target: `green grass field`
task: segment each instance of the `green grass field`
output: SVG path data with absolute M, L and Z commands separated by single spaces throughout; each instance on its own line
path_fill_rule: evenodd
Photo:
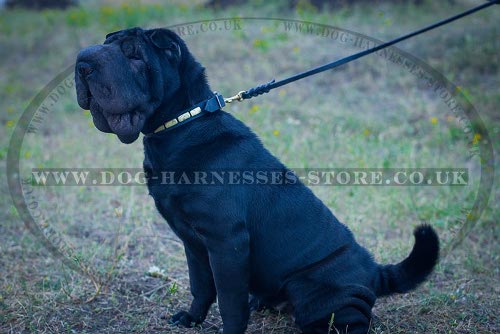
M 481 175 L 495 175 L 494 162 L 474 153 L 492 143 L 497 158 L 500 133 L 498 79 L 499 58 L 498 6 L 398 45 L 401 62 L 378 55 L 366 57 L 337 70 L 311 77 L 251 100 L 225 108 L 251 127 L 274 154 L 292 168 L 466 168 L 470 177 L 466 186 L 312 186 L 313 190 L 354 233 L 360 243 L 370 250 L 379 262 L 390 263 L 404 259 L 413 245 L 412 229 L 422 221 L 436 227 L 446 251 L 430 280 L 410 294 L 378 299 L 370 333 L 495 333 L 500 332 L 498 191 L 497 182 L 490 181 L 489 203 L 471 232 L 459 243 L 462 226 L 476 220 L 471 210 L 485 187 L 479 183 Z M 0 333 L 217 333 L 222 324 L 215 304 L 203 326 L 188 330 L 169 326 L 166 319 L 180 308 L 187 308 L 190 302 L 189 283 L 182 244 L 156 210 L 145 186 L 107 186 L 35 187 L 29 197 L 46 219 L 37 225 L 55 232 L 68 248 L 55 247 L 67 255 L 65 259 L 46 249 L 44 241 L 29 231 L 9 196 L 6 172 L 0 172 Z M 108 1 L 81 1 L 83 6 L 62 11 L 29 12 L 0 10 L 0 161 L 6 166 L 10 140 L 31 100 L 57 75 L 73 64 L 80 48 L 102 42 L 107 32 L 135 26 L 151 27 L 171 27 L 181 34 L 197 59 L 206 67 L 211 88 L 228 96 L 274 78 L 278 79 L 362 50 L 369 37 L 385 41 L 475 5 L 480 1 L 426 2 L 421 6 L 376 2 L 319 11 L 302 2 L 293 10 L 282 1 L 270 3 L 256 0 L 245 6 L 216 10 L 206 9 L 200 4 Z M 89 112 L 78 108 L 71 75 L 42 102 L 49 108 L 35 133 L 25 135 L 20 151 L 20 176 L 30 176 L 32 168 L 142 168 L 142 141 L 123 146 L 114 135 L 103 134 L 93 127 Z M 299 333 L 289 315 L 268 311 L 252 315 L 248 333 Z M 447 78 L 460 105 L 472 104 L 480 117 L 471 119 L 463 113 L 454 113 L 436 88 Z M 432 70 L 423 80 L 405 67 L 408 61 Z M 164 273 L 153 278 L 146 273 L 154 265 Z M 71 262 L 80 272 L 67 267 L 64 262 Z M 468 123 L 474 131 L 464 130 L 463 125 Z M 483 121 L 486 132 L 477 131 Z

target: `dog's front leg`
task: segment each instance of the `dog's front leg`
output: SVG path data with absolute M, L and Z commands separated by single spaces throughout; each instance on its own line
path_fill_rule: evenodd
M 188 327 L 202 323 L 205 319 L 209 309 L 216 297 L 216 290 L 210 265 L 207 251 L 205 247 L 195 244 L 185 243 L 185 251 L 189 270 L 190 288 L 193 299 L 189 312 L 181 311 L 175 314 L 171 319 L 171 323 Z
M 209 253 L 210 263 L 214 276 L 217 293 L 218 304 L 223 323 L 223 334 L 241 334 L 245 332 L 247 326 L 249 315 L 249 307 L 248 303 L 249 291 L 249 237 L 245 227 L 237 228 L 238 233 L 211 239 L 209 243 Z
M 210 266 L 207 249 L 194 250 L 189 247 L 185 248 L 189 270 L 190 284 L 190 288 L 194 299 L 191 305 L 189 313 L 193 316 L 198 323 L 201 323 L 205 318 L 210 307 L 215 300 L 216 296 L 216 290 L 212 272 Z

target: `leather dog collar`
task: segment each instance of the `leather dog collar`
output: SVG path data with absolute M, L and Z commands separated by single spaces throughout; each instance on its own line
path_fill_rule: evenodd
M 214 96 L 197 104 L 193 107 L 189 109 L 184 110 L 176 117 L 164 123 L 154 130 L 152 134 L 156 134 L 164 131 L 168 131 L 187 123 L 208 113 L 212 113 L 221 109 L 225 106 L 225 102 L 223 96 L 216 92 L 214 92 Z

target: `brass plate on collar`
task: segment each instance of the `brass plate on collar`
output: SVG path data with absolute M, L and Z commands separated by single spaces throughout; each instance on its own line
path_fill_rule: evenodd
M 180 122 L 182 122 L 191 117 L 191 116 L 190 112 L 186 112 L 177 117 L 177 120 Z
M 178 123 L 177 119 L 173 119 L 169 121 L 164 124 L 165 128 L 169 128 L 177 124 Z
M 197 107 L 195 108 L 189 112 L 191 116 L 194 116 L 199 114 L 200 112 L 201 114 L 201 108 L 199 107 Z

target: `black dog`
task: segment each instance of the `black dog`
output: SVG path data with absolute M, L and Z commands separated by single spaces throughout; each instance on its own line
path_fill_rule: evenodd
M 253 132 L 241 122 L 220 109 L 223 102 L 209 87 L 203 68 L 193 57 L 182 40 L 174 32 L 164 29 L 145 30 L 135 28 L 109 34 L 103 44 L 83 49 L 78 55 L 75 78 L 79 106 L 91 111 L 95 126 L 101 131 L 115 133 L 123 143 L 132 143 L 144 132 L 145 161 L 144 167 L 148 177 L 148 187 L 158 209 L 184 243 L 189 269 L 191 291 L 194 298 L 189 311 L 180 311 L 171 319 L 174 324 L 189 326 L 203 322 L 209 308 L 217 297 L 225 334 L 245 332 L 249 315 L 249 294 L 253 296 L 252 305 L 271 307 L 286 301 L 292 304 L 297 325 L 306 333 L 328 333 L 333 312 L 334 326 L 342 333 L 366 333 L 369 327 L 372 306 L 378 296 L 409 291 L 425 280 L 437 262 L 439 250 L 438 236 L 430 226 L 419 226 L 415 231 L 415 245 L 409 257 L 399 264 L 382 266 L 374 262 L 370 254 L 356 242 L 349 229 L 338 221 L 331 211 L 276 158 L 266 150 Z M 280 182 L 269 182 L 264 172 L 252 183 L 251 173 L 235 184 L 199 182 L 195 184 L 181 181 L 190 173 L 224 170 L 243 171 L 280 171 L 284 176 Z M 165 171 L 188 173 L 179 176 Z

